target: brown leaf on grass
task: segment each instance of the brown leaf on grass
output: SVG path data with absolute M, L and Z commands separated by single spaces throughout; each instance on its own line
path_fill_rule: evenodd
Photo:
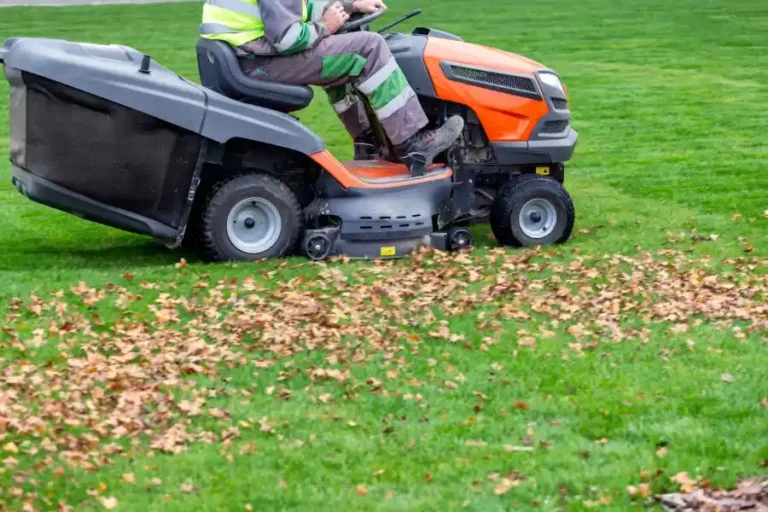
M 195 492 L 200 489 L 189 482 L 186 482 L 180 485 L 180 492 L 187 494 Z
M 639 496 L 643 498 L 648 498 L 650 495 L 650 487 L 648 483 L 642 483 L 636 486 L 631 485 L 627 487 L 627 491 L 630 496 Z
M 128 483 L 132 484 L 136 483 L 135 477 L 133 473 L 124 473 L 122 476 L 122 480 Z
M 658 496 L 657 500 L 661 502 L 667 511 L 674 512 L 705 511 L 721 512 L 732 511 L 749 511 L 762 512 L 768 509 L 768 495 L 766 491 L 768 487 L 768 479 L 748 479 L 739 483 L 733 490 L 713 489 L 705 482 L 700 483 L 697 487 L 689 486 L 689 490 L 681 493 Z
M 510 452 L 530 452 L 534 451 L 534 448 L 529 446 L 521 446 L 505 445 L 504 447 L 505 451 Z
M 356 490 L 357 494 L 361 496 L 366 496 L 368 493 L 367 488 L 362 484 L 358 484 Z
M 726 374 L 722 374 L 721 379 L 724 382 L 731 383 L 735 381 L 735 379 L 731 374 L 725 373 Z
M 516 400 L 514 404 L 514 408 L 521 410 L 526 410 L 530 407 L 527 403 L 520 400 Z
M 494 487 L 494 495 L 503 495 L 505 494 L 514 487 L 520 486 L 520 480 L 515 480 L 509 479 L 505 477 Z
M 179 269 L 183 269 L 187 267 L 188 265 L 187 261 L 183 258 L 181 258 L 180 261 L 175 264 L 175 268 Z
M 768 407 L 768 397 L 764 398 L 763 398 L 760 403 L 762 407 Z
M 103 507 L 107 510 L 111 510 L 115 509 L 118 505 L 118 500 L 114 497 L 102 497 L 100 500 Z
M 680 472 L 670 478 L 671 481 L 680 485 L 681 490 L 686 493 L 694 490 L 696 485 L 696 480 L 691 479 L 688 472 Z
M 532 348 L 536 348 L 536 342 L 535 338 L 531 337 L 523 337 L 518 340 L 518 345 L 523 347 Z
M 663 458 L 668 454 L 669 450 L 666 446 L 663 446 L 656 450 L 656 455 L 661 458 Z

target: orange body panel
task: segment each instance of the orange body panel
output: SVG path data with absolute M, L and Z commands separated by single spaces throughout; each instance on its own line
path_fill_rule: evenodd
M 506 52 L 464 42 L 429 37 L 425 52 L 425 61 L 438 97 L 444 100 L 462 104 L 472 109 L 480 120 L 488 137 L 491 142 L 520 141 L 528 140 L 538 120 L 550 111 L 545 101 L 532 99 L 449 80 L 442 71 L 441 62 L 448 62 L 532 76 L 534 72 L 546 67 L 524 57 Z
M 321 151 L 310 155 L 312 159 L 335 178 L 345 189 L 352 188 L 387 188 L 407 186 L 445 179 L 452 176 L 452 171 L 448 169 L 441 173 L 436 173 L 417 179 L 405 180 L 410 174 L 405 165 L 378 160 L 370 161 L 339 162 L 329 151 Z M 389 183 L 378 183 L 367 181 L 387 178 L 403 178 L 403 181 L 397 181 Z

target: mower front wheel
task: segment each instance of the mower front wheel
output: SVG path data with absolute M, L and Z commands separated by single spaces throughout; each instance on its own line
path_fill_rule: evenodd
M 499 243 L 505 246 L 520 247 L 563 243 L 570 238 L 575 222 L 575 209 L 570 195 L 558 182 L 550 178 L 537 175 L 522 175 L 512 179 L 500 189 L 491 209 L 490 221 L 493 232 Z
M 244 174 L 225 180 L 214 187 L 203 205 L 199 239 L 206 259 L 213 261 L 255 261 L 285 256 L 294 248 L 302 227 L 301 208 L 295 195 L 282 181 L 264 174 Z

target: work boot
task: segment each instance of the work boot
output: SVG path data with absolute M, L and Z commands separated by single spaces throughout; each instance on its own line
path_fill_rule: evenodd
M 464 119 L 457 115 L 451 117 L 439 128 L 432 130 L 423 130 L 397 148 L 398 155 L 409 168 L 412 176 L 423 175 L 438 155 L 448 150 L 461 135 L 464 127 Z
M 354 161 L 365 160 L 374 160 L 377 158 L 378 154 L 376 147 L 376 141 L 372 131 L 368 129 L 353 139 L 354 147 Z

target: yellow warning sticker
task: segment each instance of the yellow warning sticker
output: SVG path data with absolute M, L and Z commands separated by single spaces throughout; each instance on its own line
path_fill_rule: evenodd
M 381 255 L 382 257 L 395 256 L 396 254 L 396 247 L 382 247 L 381 250 Z
M 548 167 L 537 167 L 536 170 L 536 174 L 541 175 L 547 176 L 550 175 L 550 168 Z

